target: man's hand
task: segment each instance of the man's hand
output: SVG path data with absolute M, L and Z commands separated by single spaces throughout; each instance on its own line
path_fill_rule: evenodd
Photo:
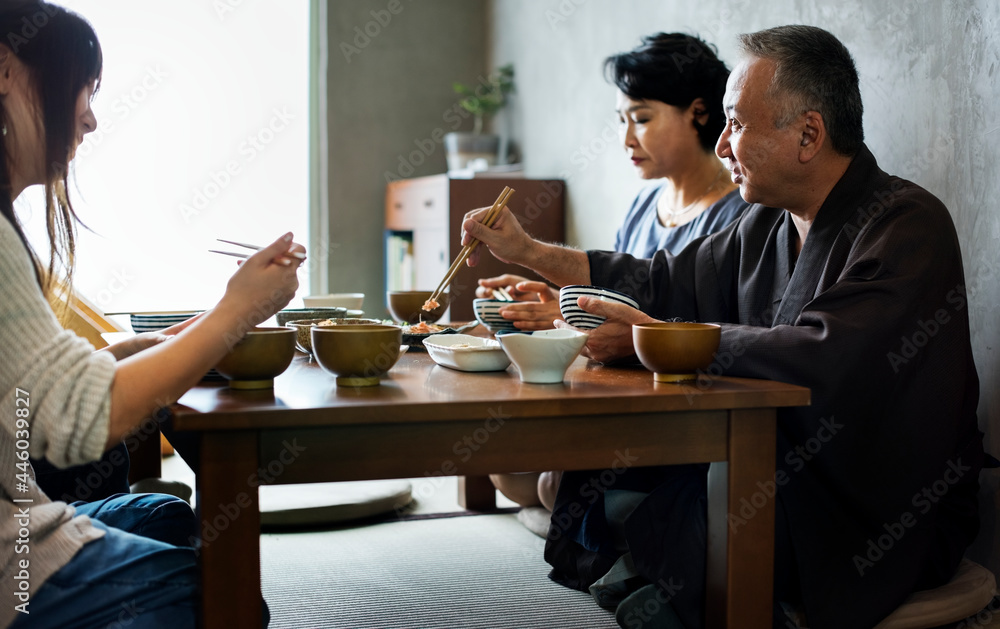
M 582 354 L 594 360 L 605 363 L 635 356 L 632 333 L 632 324 L 650 323 L 658 321 L 637 310 L 621 303 L 606 302 L 594 297 L 580 297 L 577 304 L 586 312 L 607 317 L 606 321 L 596 328 L 586 331 L 590 336 Z M 577 329 L 563 321 L 555 322 L 557 328 Z
M 482 208 L 468 212 L 465 216 L 462 227 L 462 245 L 466 247 L 474 238 L 481 241 L 497 259 L 505 262 L 528 266 L 531 251 L 536 242 L 523 229 L 516 218 L 505 205 L 492 227 L 487 228 L 482 222 L 490 208 Z M 483 247 L 479 246 L 473 251 L 467 261 L 467 266 L 474 267 L 478 263 Z

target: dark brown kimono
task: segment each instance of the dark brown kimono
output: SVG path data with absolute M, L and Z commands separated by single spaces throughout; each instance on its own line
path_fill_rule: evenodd
M 811 388 L 812 406 L 778 411 L 778 527 L 787 526 L 788 537 L 778 537 L 777 575 L 796 573 L 811 629 L 872 627 L 915 590 L 938 585 L 948 579 L 979 529 L 976 496 L 983 441 L 977 425 L 978 380 L 971 350 L 962 259 L 953 222 L 944 204 L 919 186 L 881 171 L 869 150 L 864 146 L 823 204 L 796 261 L 794 227 L 787 211 L 755 205 L 727 229 L 693 243 L 675 256 L 660 252 L 650 261 L 606 252 L 589 252 L 592 283 L 630 293 L 652 317 L 723 323 L 721 347 L 708 374 L 774 379 Z M 636 558 L 643 575 L 654 583 L 671 572 L 656 570 L 661 557 Z

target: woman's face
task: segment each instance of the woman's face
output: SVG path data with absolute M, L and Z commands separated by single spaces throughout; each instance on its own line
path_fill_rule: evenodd
M 695 100 L 686 110 L 655 100 L 641 99 L 636 101 L 619 91 L 617 97 L 617 109 L 620 125 L 620 135 L 627 153 L 641 178 L 652 179 L 670 176 L 691 165 L 699 152 L 703 152 L 694 123 L 695 116 L 708 116 L 700 111 L 704 109 L 701 99 Z
M 91 105 L 96 87 L 96 81 L 91 81 L 88 85 L 83 88 L 78 96 L 75 111 L 76 133 L 69 148 L 68 161 L 72 160 L 78 147 L 83 142 L 85 135 L 96 130 L 97 124 L 96 117 L 92 110 Z
M 22 190 L 31 185 L 44 184 L 47 176 L 45 134 L 36 90 L 25 67 L 18 62 L 12 66 L 12 77 L 3 103 L 8 115 L 8 148 L 11 159 L 13 184 Z M 96 129 L 96 120 L 90 105 L 97 82 L 91 82 L 81 90 L 74 107 L 74 133 L 67 148 L 67 162 L 72 159 L 84 136 Z

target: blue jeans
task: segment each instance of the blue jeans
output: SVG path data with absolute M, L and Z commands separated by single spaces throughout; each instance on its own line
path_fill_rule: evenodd
M 102 538 L 85 544 L 69 563 L 49 578 L 31 599 L 30 615 L 19 616 L 11 627 L 111 628 L 149 629 L 195 627 L 200 593 L 200 574 L 194 549 L 187 545 L 196 528 L 194 513 L 186 503 L 174 497 L 158 494 L 115 495 L 96 502 L 74 504 L 78 514 L 90 515 L 95 526 L 106 531 Z
M 88 515 L 96 526 L 106 531 L 103 537 L 84 545 L 71 561 L 47 580 L 31 599 L 30 615 L 19 616 L 11 628 L 39 627 L 121 629 L 183 629 L 196 627 L 200 600 L 200 572 L 192 542 L 198 538 L 198 522 L 188 503 L 175 497 L 161 494 L 120 494 L 95 502 L 74 502 L 77 514 Z M 265 602 L 262 606 L 262 626 L 267 627 L 271 615 Z

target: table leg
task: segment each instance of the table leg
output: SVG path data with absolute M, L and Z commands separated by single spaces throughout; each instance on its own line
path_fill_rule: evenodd
M 774 409 L 747 409 L 730 411 L 728 461 L 711 463 L 708 480 L 708 545 L 706 626 L 711 629 L 725 627 L 770 627 L 772 622 L 773 598 L 775 495 L 774 475 L 775 471 L 776 431 Z
M 261 627 L 260 564 L 260 518 L 257 483 L 251 481 L 255 476 L 258 464 L 258 435 L 254 432 L 207 432 L 202 435 L 201 469 L 197 481 L 199 490 L 198 501 L 202 542 L 200 551 L 202 575 L 202 627 Z
M 496 490 L 489 477 L 490 476 L 458 476 L 458 501 L 460 506 L 467 510 L 482 511 L 492 511 L 496 509 Z

